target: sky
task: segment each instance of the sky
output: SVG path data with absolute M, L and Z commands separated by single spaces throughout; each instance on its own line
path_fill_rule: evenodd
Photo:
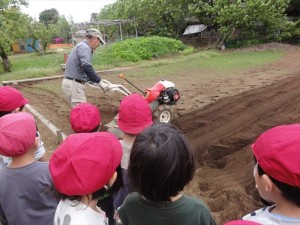
M 23 7 L 21 8 L 23 13 L 29 14 L 29 15 L 39 21 L 39 14 L 43 11 L 49 9 L 54 8 L 58 11 L 60 15 L 64 15 L 69 20 L 70 15 L 72 16 L 75 23 L 89 21 L 92 13 L 99 13 L 104 6 L 115 2 L 117 0 L 29 0 L 29 5 L 27 8 Z

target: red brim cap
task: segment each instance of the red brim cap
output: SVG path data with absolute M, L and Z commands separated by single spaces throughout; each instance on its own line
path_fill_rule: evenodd
M 258 162 L 258 163 L 265 172 L 267 174 L 279 181 L 300 188 L 300 124 L 293 124 L 291 125 L 286 125 L 278 126 L 268 130 L 260 135 L 255 142 L 252 147 L 253 152 Z
M 122 155 L 122 148 L 120 142 L 112 133 L 106 132 L 96 132 L 92 133 L 81 133 L 69 135 L 61 145 L 55 150 L 50 159 L 49 166 L 54 185 L 60 193 L 70 196 L 91 194 L 105 186 L 113 175 L 117 167 L 120 163 Z
M 0 87 L 0 111 L 7 112 L 12 111 L 24 105 L 29 103 L 29 100 L 24 97 L 21 92 L 20 92 L 16 89 L 14 87 L 8 86 L 2 86 L 4 87 Z
M 20 112 L 18 113 L 14 113 L 6 115 L 0 118 L 0 154 L 9 157 L 20 156 L 26 153 L 33 145 L 35 141 L 36 135 L 36 126 L 34 118 L 31 114 L 24 112 Z
M 152 117 L 152 112 L 148 103 L 144 97 L 140 95 L 135 93 L 135 94 L 130 95 L 123 98 L 120 105 L 119 109 L 118 118 L 117 122 L 119 127 L 123 132 L 131 134 L 138 134 L 144 130 L 144 129 L 153 124 Z
M 96 127 L 100 125 L 101 121 L 101 116 L 98 108 L 95 106 L 89 103 L 80 103 L 70 111 L 70 123 L 73 130 L 74 131 L 78 133 L 87 132 L 92 132 Z

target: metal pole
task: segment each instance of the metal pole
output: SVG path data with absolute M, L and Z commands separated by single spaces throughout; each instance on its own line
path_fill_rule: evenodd
M 138 38 L 137 27 L 136 21 L 134 16 L 134 20 L 135 32 L 136 38 Z
M 122 32 L 121 21 L 119 24 L 120 31 L 120 35 L 121 41 L 123 41 L 123 37 Z

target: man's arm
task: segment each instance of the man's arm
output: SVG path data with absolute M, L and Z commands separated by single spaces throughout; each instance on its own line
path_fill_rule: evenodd
M 92 65 L 91 61 L 91 57 L 92 55 L 91 50 L 88 46 L 87 44 L 84 44 L 79 47 L 78 47 L 77 51 L 76 51 L 79 62 L 82 69 L 87 76 L 90 81 L 97 83 L 99 83 L 101 79 L 96 73 Z
M 82 66 L 82 68 L 84 72 L 87 76 L 92 82 L 99 83 L 101 79 L 96 73 L 91 64 L 86 64 Z

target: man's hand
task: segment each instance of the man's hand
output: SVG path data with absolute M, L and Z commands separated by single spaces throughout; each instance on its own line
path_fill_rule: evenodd
M 101 80 L 98 85 L 100 86 L 98 87 L 101 87 L 104 93 L 105 92 L 106 92 L 110 90 L 110 85 L 106 83 L 103 82 L 103 80 Z

